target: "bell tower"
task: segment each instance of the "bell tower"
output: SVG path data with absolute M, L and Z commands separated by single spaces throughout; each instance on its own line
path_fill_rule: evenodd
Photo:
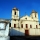
M 19 11 L 15 6 L 12 10 L 12 18 L 11 23 L 11 27 L 15 27 L 14 28 L 18 27 L 19 19 Z
M 38 13 L 36 11 L 32 10 L 31 17 L 33 19 L 36 21 L 38 21 Z
M 15 6 L 12 10 L 12 19 L 19 19 L 19 11 Z

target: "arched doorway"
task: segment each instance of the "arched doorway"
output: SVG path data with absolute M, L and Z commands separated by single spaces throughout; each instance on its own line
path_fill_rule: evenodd
M 25 36 L 28 36 L 29 34 L 29 30 L 25 30 Z

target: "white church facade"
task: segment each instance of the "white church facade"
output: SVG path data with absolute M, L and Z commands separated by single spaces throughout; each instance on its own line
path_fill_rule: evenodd
M 12 11 L 12 17 L 10 29 L 12 28 L 11 32 L 10 30 L 10 35 L 13 36 L 23 36 L 28 35 L 39 36 L 40 34 L 40 28 L 38 16 L 38 13 L 35 11 L 34 10 L 32 11 L 30 16 L 26 15 L 20 18 L 19 15 L 19 10 L 17 8 L 13 8 Z
M 34 36 L 40 36 L 40 26 L 38 17 L 38 13 L 35 11 L 34 10 L 32 11 L 30 16 L 26 15 L 20 18 L 19 15 L 19 10 L 17 8 L 13 8 L 12 11 L 12 18 L 10 19 L 12 19 L 10 23 L 10 20 L 0 19 L 0 39 L 2 40 L 3 37 L 3 40 L 6 40 L 4 39 L 8 40 L 10 38 L 9 35 L 10 33 L 10 36 L 23 36 L 27 35 Z

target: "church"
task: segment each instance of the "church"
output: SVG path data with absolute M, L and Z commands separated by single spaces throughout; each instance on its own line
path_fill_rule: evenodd
M 33 10 L 32 11 L 30 15 L 31 16 L 26 15 L 20 18 L 19 15 L 19 11 L 15 6 L 12 10 L 12 15 L 11 19 L 12 19 L 10 23 L 10 25 L 9 25 L 11 30 L 10 31 L 10 36 L 23 36 L 27 35 L 34 36 L 40 36 L 40 26 L 38 16 L 38 12 L 37 12 Z

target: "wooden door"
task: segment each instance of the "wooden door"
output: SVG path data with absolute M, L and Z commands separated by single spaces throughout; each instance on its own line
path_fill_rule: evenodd
M 25 36 L 28 36 L 29 34 L 29 30 L 25 30 Z
M 14 28 L 16 28 L 16 24 L 14 24 Z

